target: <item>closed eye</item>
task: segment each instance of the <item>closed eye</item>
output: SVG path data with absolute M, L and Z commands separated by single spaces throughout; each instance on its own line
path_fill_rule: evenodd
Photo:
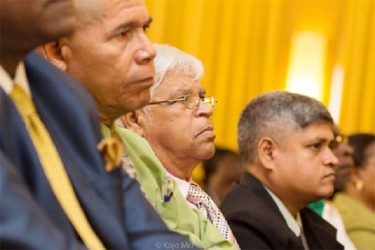
M 171 105 L 177 102 L 180 102 L 185 100 L 186 98 L 186 96 L 185 96 L 171 100 L 168 101 L 168 104 Z
M 150 17 L 147 22 L 143 25 L 143 29 L 146 33 L 149 28 L 152 22 L 152 18 Z
M 147 31 L 150 27 L 150 24 L 149 23 L 145 25 L 144 24 L 143 29 L 146 33 Z
M 131 31 L 130 29 L 126 29 L 124 30 L 123 30 L 117 33 L 117 37 L 122 38 L 127 38 L 131 35 Z
M 315 143 L 308 146 L 314 150 L 320 150 L 322 146 L 322 143 Z

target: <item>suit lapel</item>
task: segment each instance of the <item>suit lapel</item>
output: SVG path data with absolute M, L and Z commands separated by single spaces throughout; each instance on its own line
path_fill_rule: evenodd
M 246 173 L 241 180 L 239 184 L 247 187 L 258 199 L 254 204 L 255 208 L 254 209 L 258 210 L 257 213 L 262 215 L 266 219 L 264 220 L 268 222 L 272 221 L 273 224 L 269 223 L 262 225 L 266 231 L 268 235 L 274 235 L 274 237 L 270 237 L 270 240 L 274 241 L 274 246 L 278 248 L 289 249 L 302 249 L 303 247 L 302 243 L 298 237 L 291 231 L 287 225 L 285 220 L 278 208 L 276 204 L 272 198 L 266 190 L 263 185 L 260 181 L 250 174 Z
M 334 228 L 327 222 L 314 212 L 308 208 L 304 208 L 301 212 L 301 217 L 306 237 L 309 244 L 310 248 L 329 249 L 342 249 L 342 247 L 339 243 L 334 241 L 336 237 L 336 229 Z
M 65 74 L 33 52 L 25 61 L 26 70 L 33 98 L 42 120 L 50 134 L 59 153 L 73 185 L 82 207 L 86 213 L 95 231 L 97 231 L 105 245 L 114 246 L 110 241 L 119 240 L 125 247 L 127 244 L 124 229 L 122 225 L 122 211 L 118 208 L 122 206 L 121 193 L 121 177 L 119 172 L 110 175 L 106 172 L 101 158 L 96 148 L 101 136 L 97 112 L 93 100 L 74 79 Z M 113 187 L 117 188 L 115 193 Z M 106 230 L 111 227 L 111 231 Z

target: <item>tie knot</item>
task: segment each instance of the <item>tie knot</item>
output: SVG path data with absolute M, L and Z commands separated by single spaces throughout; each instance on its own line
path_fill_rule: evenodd
M 36 109 L 31 99 L 25 92 L 18 84 L 14 84 L 13 88 L 10 95 L 18 108 L 19 112 L 21 113 L 23 117 L 28 117 L 36 113 Z
M 195 183 L 191 183 L 188 191 L 187 198 L 188 201 L 196 206 L 216 228 L 218 228 L 222 234 L 225 238 L 233 243 L 235 249 L 239 249 L 238 245 L 223 215 L 219 209 L 209 195 L 201 188 Z
M 209 198 L 208 194 L 203 191 L 197 184 L 193 183 L 191 183 L 189 189 L 188 188 L 187 200 L 197 206 L 202 205 L 200 204 L 205 203 L 209 202 Z

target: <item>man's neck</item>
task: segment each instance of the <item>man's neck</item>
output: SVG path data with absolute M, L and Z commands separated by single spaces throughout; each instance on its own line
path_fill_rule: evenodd
M 10 55 L 7 53 L 2 53 L 1 56 L 0 61 L 1 65 L 6 72 L 8 73 L 11 78 L 14 78 L 18 64 L 23 60 L 23 56 L 15 56 Z
M 260 181 L 262 182 L 264 186 L 268 188 L 272 193 L 278 197 L 278 198 L 284 205 L 295 219 L 300 210 L 306 206 L 306 204 L 302 204 L 302 202 L 299 202 L 299 196 L 294 194 L 290 195 L 289 196 L 289 192 L 277 186 L 274 186 L 272 181 L 263 174 L 259 173 L 255 167 L 253 168 L 249 168 L 249 172 L 254 176 Z
M 113 117 L 109 116 L 106 114 L 100 111 L 99 112 L 99 116 L 101 123 L 102 123 L 107 126 L 109 127 L 113 124 L 117 117 Z
M 19 63 L 23 60 L 27 53 L 27 51 L 21 52 L 21 50 L 12 48 L 12 44 L 10 44 L 11 46 L 8 46 L 4 45 L 4 41 L 1 41 L 0 46 L 0 63 L 1 65 L 10 76 L 12 78 L 15 76 L 17 67 Z
M 160 147 L 155 147 L 151 144 L 150 144 L 155 154 L 158 158 L 164 167 L 169 173 L 178 178 L 188 181 L 191 179 L 193 170 L 197 166 L 199 162 L 184 159 L 176 157 L 174 154 L 166 150 L 160 149 Z

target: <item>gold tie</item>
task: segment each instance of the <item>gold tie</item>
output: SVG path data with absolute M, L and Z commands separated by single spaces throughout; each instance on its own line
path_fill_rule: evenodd
M 42 166 L 48 180 L 55 195 L 76 231 L 84 243 L 88 248 L 97 250 L 101 249 L 105 249 L 102 243 L 91 227 L 82 209 L 76 196 L 71 183 L 58 153 L 45 127 L 39 117 L 32 101 L 26 94 L 21 87 L 15 84 L 12 91 L 11 96 L 21 114 L 38 155 Z

